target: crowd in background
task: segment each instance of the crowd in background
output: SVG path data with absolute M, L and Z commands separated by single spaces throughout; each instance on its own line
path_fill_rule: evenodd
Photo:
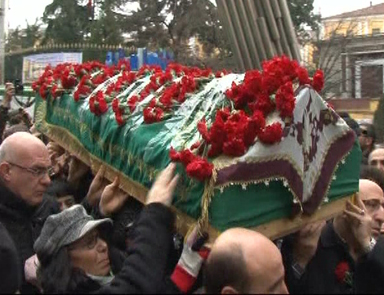
M 101 166 L 95 175 L 78 157 L 36 131 L 30 117 L 22 110 L 10 111 L 10 103 L 14 94 L 13 84 L 7 84 L 0 112 L 0 293 L 165 293 L 325 293 L 384 293 L 384 287 L 384 211 L 384 147 L 375 142 L 374 127 L 369 124 L 358 124 L 345 113 L 339 114 L 356 133 L 363 153 L 359 190 L 353 201 L 348 201 L 345 209 L 341 215 L 331 220 L 307 224 L 299 231 L 276 241 L 271 241 L 262 235 L 248 229 L 234 228 L 223 232 L 209 249 L 205 246 L 208 236 L 195 227 L 183 238 L 174 227 L 174 213 L 170 208 L 178 180 L 173 163 L 160 173 L 148 193 L 144 205 L 120 189 L 120 181 L 117 176 L 111 184 L 105 177 L 105 167 Z

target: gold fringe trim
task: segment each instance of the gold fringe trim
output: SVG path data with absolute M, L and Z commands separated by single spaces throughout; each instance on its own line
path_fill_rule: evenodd
M 217 179 L 217 173 L 215 169 L 214 169 L 212 173 L 212 175 L 210 179 L 206 181 L 204 190 L 201 202 L 202 211 L 201 216 L 198 221 L 199 230 L 207 230 L 209 226 L 209 208 L 212 198 L 214 195 L 214 186 Z

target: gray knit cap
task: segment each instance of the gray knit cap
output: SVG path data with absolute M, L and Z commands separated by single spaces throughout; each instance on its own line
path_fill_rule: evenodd
M 88 215 L 83 206 L 79 205 L 75 205 L 61 212 L 61 213 L 49 216 L 45 222 L 40 235 L 34 245 L 34 249 L 39 258 L 42 257 L 47 257 L 55 255 L 59 249 L 72 243 L 80 239 L 93 229 L 102 224 L 108 223 L 112 225 L 112 220 L 108 218 L 98 220 L 94 220 L 92 216 Z

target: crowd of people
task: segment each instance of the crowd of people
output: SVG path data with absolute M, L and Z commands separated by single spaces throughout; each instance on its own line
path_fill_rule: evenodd
M 2 141 L 0 147 L 0 293 L 176 293 L 221 293 L 225 294 L 246 293 L 347 293 L 384 293 L 384 287 L 384 212 L 384 148 L 376 143 L 374 129 L 370 124 L 353 125 L 363 153 L 359 192 L 352 201 L 348 201 L 345 210 L 335 219 L 308 224 L 297 232 L 273 242 L 257 232 L 242 228 L 233 228 L 223 232 L 209 249 L 205 246 L 208 236 L 195 227 L 183 238 L 174 227 L 174 212 L 170 209 L 178 180 L 173 163 L 160 173 L 148 193 L 144 205 L 120 189 L 118 176 L 111 184 L 105 177 L 105 169 L 102 165 L 96 174 L 77 157 L 35 131 L 31 120 L 22 109 L 12 113 L 9 106 L 15 91 L 12 84 L 7 84 L 5 96 L 0 107 L 0 132 Z

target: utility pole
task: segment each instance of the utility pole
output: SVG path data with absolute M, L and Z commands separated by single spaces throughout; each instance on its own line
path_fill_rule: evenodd
M 0 0 L 0 85 L 4 85 L 5 61 L 5 22 L 7 9 L 6 4 L 6 0 Z

